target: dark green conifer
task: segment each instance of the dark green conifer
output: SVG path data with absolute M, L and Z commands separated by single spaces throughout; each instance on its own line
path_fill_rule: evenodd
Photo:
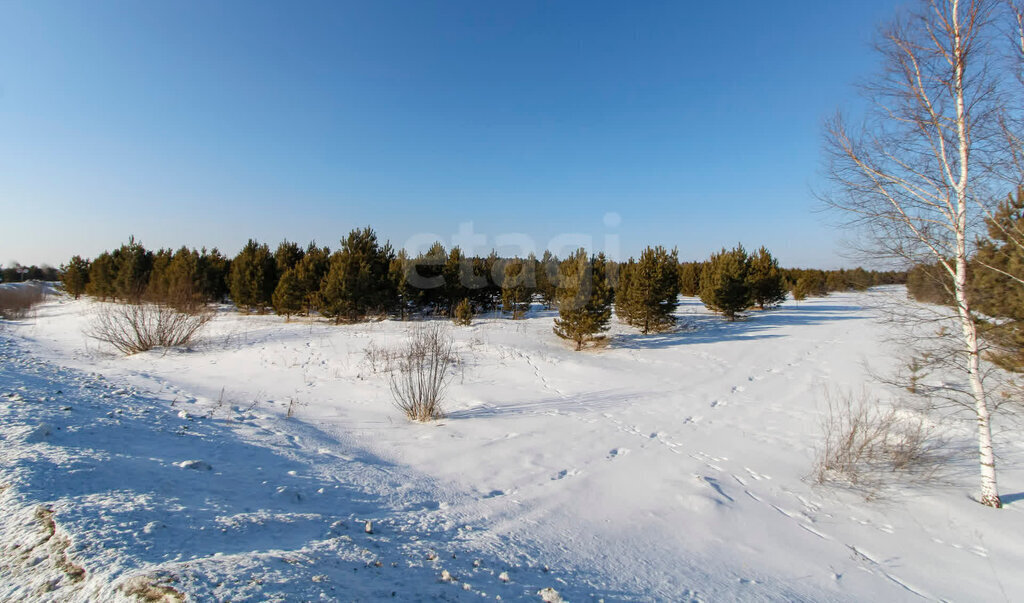
M 502 307 L 505 312 L 510 312 L 514 321 L 521 318 L 528 312 L 534 291 L 535 281 L 532 265 L 522 259 L 516 258 L 505 262 L 503 272 L 504 276 L 501 287 L 502 295 Z
M 680 293 L 684 296 L 691 297 L 698 296 L 700 289 L 700 276 L 703 264 L 699 262 L 685 262 L 680 264 L 679 271 Z
M 272 297 L 273 306 L 276 312 L 286 316 L 286 321 L 290 320 L 291 315 L 302 311 L 305 301 L 305 293 L 295 267 L 286 269 L 279 280 Z
M 615 292 L 615 302 L 616 312 L 619 318 L 632 326 L 640 328 L 643 333 L 660 332 L 670 329 L 675 323 L 674 313 L 678 304 L 679 287 L 678 278 L 678 259 L 676 249 L 670 253 L 660 246 L 645 249 L 637 262 L 631 258 L 628 264 L 620 267 L 619 284 Z
M 314 241 L 309 244 L 303 256 L 294 267 L 296 277 L 301 287 L 305 312 L 308 316 L 316 307 L 321 283 L 329 271 L 330 263 L 330 251 L 328 247 L 318 247 Z
M 1024 279 L 1024 187 L 1020 187 L 1015 197 L 1011 195 L 986 220 L 988 239 L 980 240 L 971 268 L 968 295 L 974 309 L 986 316 L 996 318 L 981 321 L 982 334 L 993 349 L 989 358 L 1006 370 L 1024 373 L 1024 288 L 1021 284 Z
M 183 246 L 173 255 L 165 272 L 166 285 L 167 289 L 166 298 L 169 303 L 178 309 L 185 311 L 195 310 L 202 302 L 203 296 L 200 290 L 200 254 L 196 251 Z
M 787 294 L 785 282 L 777 261 L 763 245 L 757 252 L 748 258 L 748 267 L 747 282 L 750 292 L 751 302 L 763 310 L 767 307 L 779 305 L 786 300 Z
M 63 270 L 61 279 L 63 283 L 65 292 L 77 299 L 86 291 L 91 267 L 90 262 L 75 254 L 70 260 L 67 265 L 62 267 Z
M 116 296 L 115 278 L 117 273 L 116 261 L 114 257 L 111 253 L 104 251 L 94 260 L 90 266 L 88 283 L 86 289 L 87 293 L 104 301 L 108 298 L 112 298 Z
M 153 260 L 153 254 L 145 249 L 143 245 L 135 240 L 132 235 L 128 244 L 122 245 L 118 252 L 117 271 L 114 284 L 117 297 L 133 302 L 137 302 L 141 299 L 147 288 Z
M 395 309 L 399 312 L 399 320 L 405 320 L 417 298 L 418 291 L 410 284 L 410 275 L 415 266 L 409 258 L 405 249 L 401 249 L 391 261 L 389 268 L 389 276 L 395 296 Z
M 267 245 L 250 239 L 231 263 L 229 287 L 232 300 L 239 309 L 263 312 L 265 308 L 271 304 L 273 292 L 276 287 L 276 262 Z
M 486 311 L 496 309 L 501 305 L 502 293 L 502 284 L 504 277 L 504 271 L 505 263 L 493 249 L 486 258 L 479 258 L 474 270 L 486 279 L 487 284 L 483 287 L 474 291 L 473 301 L 475 305 L 482 308 Z
M 151 268 L 146 289 L 146 296 L 148 300 L 160 303 L 166 303 L 168 300 L 168 292 L 169 288 L 168 277 L 168 270 L 174 253 L 169 249 L 161 248 L 152 255 Z
M 540 300 L 546 309 L 551 309 L 557 302 L 557 295 L 558 277 L 560 269 L 560 263 L 556 257 L 546 249 L 538 263 L 536 272 L 537 290 Z
M 977 251 L 973 259 L 973 269 L 970 274 L 971 307 L 986 315 L 1024 321 L 1024 287 L 1018 279 L 1024 280 L 1024 191 L 1022 186 L 1015 197 L 1011 195 L 999 205 L 995 211 L 986 221 L 988 238 L 977 242 Z
M 577 350 L 581 350 L 585 343 L 599 338 L 600 334 L 607 330 L 611 316 L 612 294 L 607 272 L 607 263 L 603 254 L 589 258 L 582 247 L 560 264 L 556 301 L 560 317 L 555 319 L 554 332 L 557 336 L 574 342 Z
M 444 275 L 448 254 L 441 242 L 435 241 L 426 253 L 422 253 L 415 258 L 413 270 L 409 273 L 409 282 L 416 292 L 416 305 L 421 309 L 438 314 L 449 314 L 449 305 L 446 293 L 446 283 Z
M 735 320 L 738 314 L 750 306 L 752 302 L 751 290 L 748 283 L 749 259 L 743 247 L 740 245 L 731 250 L 722 249 L 719 253 L 713 254 L 702 272 L 700 298 L 709 309 L 721 313 L 731 321 Z
M 450 250 L 443 270 L 444 286 L 444 302 L 448 316 L 454 316 L 455 307 L 467 298 L 474 287 L 484 286 L 486 281 L 480 282 L 480 280 L 474 277 L 472 261 L 464 255 L 460 247 L 456 246 Z
M 225 256 L 216 247 L 209 251 L 204 248 L 199 252 L 197 267 L 197 285 L 199 297 L 206 302 L 222 303 L 229 294 L 229 280 L 231 260 Z
M 394 254 L 390 244 L 380 245 L 373 230 L 368 227 L 354 230 L 341 243 L 341 249 L 331 256 L 330 267 L 320 289 L 319 300 L 320 313 L 329 318 L 334 318 L 336 322 L 363 320 L 368 314 L 389 311 L 395 304 L 394 282 L 388 278 Z
M 296 243 L 284 240 L 278 246 L 274 254 L 277 275 L 282 275 L 287 270 L 295 267 L 304 255 L 303 249 Z

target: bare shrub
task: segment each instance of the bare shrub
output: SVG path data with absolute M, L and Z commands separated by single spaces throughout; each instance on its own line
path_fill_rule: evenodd
M 181 312 L 167 305 L 166 304 L 106 304 L 97 312 L 85 334 L 90 337 L 111 345 L 124 354 L 129 355 L 161 347 L 186 347 L 192 342 L 198 333 L 213 317 L 213 313 L 208 311 L 196 312 Z
M 34 306 L 45 301 L 46 291 L 42 283 L 32 282 L 0 287 L 0 317 L 10 320 L 24 318 Z
M 308 402 L 301 401 L 295 398 L 289 398 L 289 403 L 287 409 L 286 418 L 293 418 L 297 413 L 299 408 L 307 406 Z
M 826 390 L 827 410 L 821 422 L 822 442 L 817 452 L 813 477 L 815 482 L 845 485 L 864 492 L 867 498 L 874 498 L 883 487 L 892 482 L 923 482 L 934 478 L 949 459 L 945 451 L 945 442 L 937 436 L 925 417 L 911 410 L 882 406 L 865 393 L 858 398 L 849 393 L 834 394 Z
M 175 603 L 187 601 L 186 596 L 171 586 L 160 584 L 157 577 L 141 575 L 126 580 L 119 586 L 117 590 L 134 599 L 149 603 Z
M 402 347 L 396 350 L 389 376 L 389 385 L 395 404 L 410 420 L 425 422 L 444 417 L 442 405 L 444 395 L 454 375 L 453 368 L 458 362 L 450 332 L 446 326 L 440 323 L 430 323 L 411 330 L 408 338 Z
M 373 373 L 384 372 L 391 372 L 398 354 L 398 350 L 393 350 L 386 347 L 380 346 L 372 341 L 364 350 L 364 360 Z

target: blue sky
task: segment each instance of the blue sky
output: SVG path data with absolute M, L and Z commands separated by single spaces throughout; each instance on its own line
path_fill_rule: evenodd
M 469 221 L 483 249 L 502 241 L 528 241 L 541 249 L 576 232 L 624 257 L 648 244 L 678 246 L 682 259 L 701 259 L 724 245 L 768 246 L 785 266 L 843 266 L 838 233 L 819 212 L 811 190 L 821 184 L 821 122 L 838 108 L 857 108 L 854 84 L 877 68 L 869 43 L 878 25 L 892 17 L 895 3 L 880 0 L 699 3 L 689 2 L 435 2 L 423 1 L 313 2 L 2 2 L 0 6 L 0 262 L 59 264 L 75 253 L 91 257 L 134 236 L 148 247 L 215 246 L 232 255 L 252 236 L 273 245 L 284 239 L 335 246 L 351 228 L 369 224 L 398 247 L 436 237 L 447 243 Z

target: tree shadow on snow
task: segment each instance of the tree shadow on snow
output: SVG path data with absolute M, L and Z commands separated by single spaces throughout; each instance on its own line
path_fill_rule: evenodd
M 1018 493 L 1002 495 L 1001 500 L 1004 505 L 1008 505 L 1016 503 L 1020 501 L 1024 500 L 1024 492 L 1018 492 Z
M 619 334 L 614 337 L 610 347 L 629 349 L 658 349 L 690 344 L 698 344 L 769 339 L 786 336 L 779 331 L 789 327 L 810 326 L 837 321 L 862 320 L 869 317 L 864 308 L 850 305 L 822 305 L 810 304 L 765 310 L 748 311 L 742 318 L 731 322 L 718 315 L 696 314 L 684 311 L 702 304 L 691 302 L 682 302 L 679 308 L 685 312 L 677 312 L 677 326 L 675 330 L 665 333 L 647 335 L 636 333 Z
M 608 390 L 604 391 L 588 392 L 575 395 L 540 399 L 508 404 L 483 404 L 472 408 L 449 411 L 446 418 L 453 420 L 484 418 L 493 418 L 505 416 L 562 415 L 573 414 L 578 411 L 586 412 L 621 407 L 623 403 L 640 396 L 639 394 L 625 390 Z

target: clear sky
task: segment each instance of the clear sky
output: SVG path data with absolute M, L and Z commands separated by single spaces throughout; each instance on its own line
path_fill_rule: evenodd
M 812 191 L 821 179 L 821 122 L 837 109 L 855 106 L 855 83 L 877 68 L 870 44 L 878 25 L 892 17 L 896 2 L 876 0 L 556 2 L 548 1 L 185 2 L 0 0 L 0 262 L 60 264 L 75 253 L 91 257 L 134 236 L 148 247 L 215 246 L 232 256 L 251 236 L 268 243 L 316 240 L 333 248 L 351 228 L 369 224 L 399 247 L 439 237 L 447 246 L 470 221 L 480 250 L 501 244 L 573 244 L 567 234 L 580 233 L 619 256 L 636 255 L 645 244 L 677 245 L 682 259 L 701 259 L 725 245 L 768 246 L 785 266 L 843 266 L 837 232 L 819 212 Z

